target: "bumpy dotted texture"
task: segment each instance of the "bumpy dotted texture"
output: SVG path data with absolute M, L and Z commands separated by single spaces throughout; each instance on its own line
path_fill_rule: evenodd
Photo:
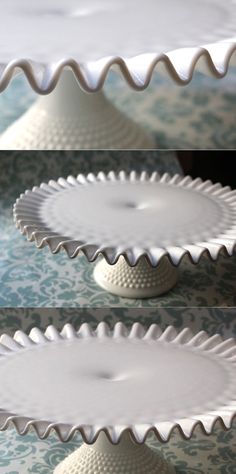
M 94 261 L 101 253 L 109 264 L 115 264 L 122 254 L 130 266 L 135 266 L 143 255 L 153 267 L 158 265 L 163 257 L 167 256 L 173 265 L 178 266 L 186 254 L 193 263 L 198 263 L 203 254 L 216 261 L 221 252 L 232 257 L 236 244 L 236 192 L 218 183 L 213 185 L 209 180 L 204 182 L 199 178 L 193 180 L 190 176 L 183 177 L 177 174 L 173 176 L 167 173 L 161 176 L 156 171 L 149 176 L 145 171 L 140 174 L 133 171 L 128 174 L 121 172 L 117 174 L 111 171 L 107 174 L 101 172 L 96 175 L 90 173 L 86 176 L 80 174 L 75 178 L 71 176 L 34 187 L 32 191 L 27 190 L 16 202 L 14 209 L 14 218 L 16 225 L 29 241 L 34 241 L 39 249 L 47 245 L 54 254 L 64 248 L 71 259 L 83 252 L 89 261 Z M 155 201 L 154 189 L 165 191 L 165 203 L 171 193 L 173 201 L 168 213 L 161 210 L 163 222 L 157 226 L 155 215 L 155 206 L 152 210 L 153 219 L 148 218 L 148 225 L 142 225 L 142 214 L 150 216 L 149 210 L 139 210 L 128 219 L 128 212 L 136 203 L 123 201 L 123 190 L 129 191 L 128 196 L 132 198 L 132 190 L 136 190 L 136 196 L 144 189 L 146 197 L 151 185 L 153 194 L 151 204 Z M 91 199 L 91 205 L 84 207 L 83 200 L 79 201 L 81 191 L 86 192 L 87 199 Z M 187 209 L 188 218 L 183 218 L 182 206 L 190 206 L 190 199 L 194 210 Z M 177 196 L 179 217 L 176 217 L 175 204 Z M 108 202 L 113 197 L 115 189 L 117 202 Z M 139 232 L 134 230 L 134 219 L 139 228 Z M 161 228 L 158 245 L 155 238 Z M 70 234 L 75 234 L 76 238 L 66 233 L 70 227 Z M 198 217 L 193 213 L 197 205 Z M 126 214 L 126 222 L 122 218 L 124 210 Z M 79 216 L 78 211 L 79 204 L 81 209 Z M 146 203 L 141 201 L 141 208 Z M 206 219 L 206 209 L 208 209 L 208 215 Z M 92 216 L 88 220 L 88 212 Z
M 78 104 L 78 112 L 77 116 L 63 112 L 62 107 L 57 116 L 47 111 L 47 107 L 39 101 L 34 105 L 19 119 L 4 132 L 0 138 L 0 149 L 21 149 L 31 150 L 38 149 L 58 150 L 81 149 L 150 149 L 154 147 L 154 142 L 142 129 L 142 128 L 109 103 L 106 99 L 98 101 L 94 98 L 94 108 L 87 107 L 84 101 L 80 108 Z
M 207 355 L 217 357 L 224 365 L 231 383 L 235 375 L 236 353 L 235 339 L 224 340 L 218 335 L 209 337 L 203 330 L 194 336 L 187 327 L 178 333 L 172 326 L 168 326 L 163 332 L 158 325 L 153 324 L 146 331 L 140 323 L 134 323 L 130 330 L 121 323 L 117 323 L 112 331 L 104 322 L 98 324 L 97 328 L 93 331 L 88 323 L 82 324 L 77 332 L 70 324 L 65 325 L 61 333 L 53 326 L 48 327 L 44 334 L 37 328 L 32 329 L 29 336 L 21 331 L 17 331 L 13 338 L 5 334 L 0 337 L 0 358 L 9 362 L 12 354 L 22 354 L 22 351 L 37 348 L 43 351 L 47 344 L 52 348 L 54 344 L 63 343 L 69 340 L 82 339 L 88 340 L 98 338 L 101 343 L 108 338 L 114 339 L 129 338 L 134 344 L 141 340 L 148 342 L 158 341 L 176 347 L 186 346 L 193 351 L 199 351 L 203 357 Z M 186 438 L 190 438 L 198 424 L 204 432 L 210 434 L 219 419 L 223 428 L 228 429 L 232 426 L 233 420 L 236 414 L 235 390 L 231 387 L 217 409 L 206 410 L 191 418 L 183 418 L 170 420 L 166 422 L 154 422 L 149 424 L 121 425 L 112 426 L 89 425 L 80 425 L 74 426 L 42 420 L 32 419 L 28 417 L 14 414 L 0 407 L 0 430 L 4 430 L 13 424 L 20 435 L 26 434 L 32 426 L 40 438 L 46 438 L 53 429 L 62 441 L 67 442 L 78 430 L 87 444 L 95 442 L 100 432 L 105 432 L 109 440 L 115 444 L 119 442 L 121 435 L 125 432 L 130 434 L 134 441 L 140 444 L 144 443 L 149 432 L 153 431 L 160 441 L 167 442 L 173 430 L 178 430 L 180 435 Z
M 174 473 L 174 470 L 170 469 L 167 463 L 162 459 L 156 453 L 146 446 L 138 446 L 134 449 L 132 449 L 127 452 L 123 452 L 119 448 L 119 444 L 116 448 L 118 453 L 104 453 L 97 451 L 91 447 L 82 444 L 81 448 L 76 451 L 69 456 L 55 469 L 54 474 L 84 474 L 93 473 L 120 474 L 167 474 Z
M 138 264 L 134 267 L 129 266 L 123 257 L 120 257 L 118 261 L 115 265 L 109 265 L 104 259 L 96 265 L 94 273 L 95 279 L 100 286 L 114 294 L 117 294 L 121 296 L 133 298 L 147 298 L 160 295 L 170 290 L 175 284 L 177 280 L 177 271 L 170 263 L 167 258 L 162 260 L 157 268 L 152 268 L 143 256 L 139 261 Z

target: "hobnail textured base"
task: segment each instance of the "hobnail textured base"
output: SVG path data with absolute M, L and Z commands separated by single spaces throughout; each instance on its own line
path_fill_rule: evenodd
M 140 259 L 138 263 L 135 267 L 131 267 L 126 263 L 125 258 L 121 256 L 115 265 L 109 265 L 104 258 L 96 266 L 94 272 L 94 277 L 99 286 L 111 293 L 128 298 L 147 298 L 157 296 L 167 292 L 177 283 L 177 269 L 170 263 L 168 259 L 162 259 L 159 265 L 155 268 L 151 267 L 144 257 Z
M 114 107 L 102 92 L 88 94 L 80 89 L 71 71 L 64 71 L 56 88 L 52 93 L 45 97 L 41 97 L 28 111 L 4 132 L 0 138 L 0 149 L 25 149 L 29 150 L 42 149 L 52 150 L 59 149 L 141 149 L 154 148 L 154 141 L 144 132 L 142 128 Z
M 154 451 L 147 446 L 134 444 L 130 439 L 126 439 L 118 445 L 113 445 L 106 439 L 104 434 L 100 434 L 99 439 L 94 445 L 90 446 L 83 444 L 80 448 L 70 455 L 55 468 L 54 474 L 130 474 L 175 474 L 174 468 L 170 465 Z

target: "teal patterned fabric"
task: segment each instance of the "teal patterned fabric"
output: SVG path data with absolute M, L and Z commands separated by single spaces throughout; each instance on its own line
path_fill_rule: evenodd
M 84 322 L 88 323 L 95 329 L 99 321 L 104 321 L 112 328 L 116 322 L 121 321 L 128 327 L 137 321 L 147 328 L 153 323 L 157 324 L 164 330 L 167 325 L 173 325 L 178 332 L 184 327 L 189 327 L 195 333 L 204 330 L 210 335 L 219 334 L 224 338 L 236 337 L 236 309 L 232 308 L 183 308 L 174 307 L 170 308 L 133 308 L 122 307 L 118 308 L 32 308 L 0 308 L 0 335 L 4 332 L 13 336 L 16 330 L 20 329 L 28 333 L 33 327 L 37 327 L 43 331 L 52 324 L 60 331 L 66 322 L 72 324 L 76 329 Z
M 172 173 L 181 172 L 175 153 L 163 152 L 50 152 L 24 153 L 16 152 L 0 153 L 1 170 L 0 179 L 1 196 L 0 201 L 0 307 L 40 307 L 44 306 L 53 307 L 76 307 L 80 306 L 99 307 L 122 307 L 193 306 L 232 306 L 236 304 L 235 284 L 236 278 L 236 258 L 221 257 L 216 263 L 204 257 L 196 267 L 186 259 L 181 264 L 179 270 L 179 278 L 177 286 L 170 292 L 160 297 L 144 300 L 131 300 L 112 295 L 98 287 L 93 278 L 93 270 L 96 263 L 88 263 L 84 255 L 70 260 L 64 252 L 52 256 L 48 248 L 39 250 L 15 229 L 12 216 L 12 207 L 15 200 L 22 192 L 52 178 L 56 179 L 60 176 L 84 172 L 114 169 L 122 169 L 129 170 L 135 167 L 138 171 L 145 168 L 150 171 L 157 168 L 161 173 L 168 170 Z
M 158 148 L 169 149 L 231 149 L 236 148 L 236 135 L 235 131 L 236 111 L 236 94 L 235 90 L 236 78 L 236 68 L 231 67 L 225 78 L 219 80 L 196 71 L 190 84 L 186 86 L 180 86 L 176 84 L 165 74 L 154 73 L 151 83 L 144 92 L 134 92 L 117 73 L 110 72 L 104 88 L 105 94 L 121 109 L 141 124 L 155 136 Z M 0 96 L 0 133 L 17 118 L 33 103 L 37 96 L 31 89 L 23 75 L 17 75 L 6 90 Z
M 66 309 L 27 309 L 10 309 L 0 310 L 0 333 L 5 332 L 12 335 L 16 329 L 20 328 L 27 332 L 35 325 L 45 331 L 46 325 L 53 324 L 60 330 L 66 322 L 70 322 L 77 328 L 83 322 L 88 321 L 94 329 L 98 321 L 105 320 L 112 326 L 116 321 L 123 321 L 129 326 L 138 319 L 145 327 L 156 321 L 163 329 L 170 324 L 174 325 L 178 331 L 181 327 L 188 326 L 195 332 L 205 329 L 211 335 L 218 332 L 225 337 L 236 336 L 236 327 L 235 310 L 231 309 L 182 308 L 156 309 L 142 310 L 122 308 L 118 309 L 84 309 L 80 310 Z M 198 428 L 191 440 L 185 441 L 175 432 L 167 444 L 161 444 L 151 435 L 148 439 L 148 443 L 151 447 L 160 451 L 165 458 L 175 465 L 177 474 L 236 474 L 236 422 L 232 429 L 225 433 L 218 424 L 211 436 L 205 436 Z M 78 434 L 71 442 L 62 444 L 55 435 L 51 435 L 47 440 L 39 440 L 33 431 L 23 437 L 17 435 L 14 429 L 10 429 L 0 434 L 0 474 L 52 474 L 54 467 L 69 454 L 79 447 L 82 441 Z
M 149 446 L 158 450 L 171 463 L 175 466 L 176 474 L 236 474 L 236 424 L 228 433 L 216 428 L 214 434 L 208 437 L 199 432 L 195 433 L 191 441 L 185 441 L 180 438 L 178 434 L 173 434 L 171 440 L 165 445 L 160 445 L 153 436 L 148 441 Z M 65 444 L 60 443 L 56 437 L 52 435 L 46 440 L 38 440 L 35 434 L 31 433 L 22 438 L 13 431 L 9 429 L 6 433 L 0 433 L 0 474 L 52 474 L 55 467 L 68 455 L 80 446 L 82 442 L 78 435 L 72 442 Z

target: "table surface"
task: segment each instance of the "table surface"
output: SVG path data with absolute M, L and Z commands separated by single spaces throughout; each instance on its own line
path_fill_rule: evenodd
M 236 326 L 235 311 L 231 309 L 225 310 L 214 308 L 197 308 L 149 309 L 144 313 L 142 309 L 83 309 L 79 311 L 71 309 L 16 309 L 0 310 L 0 333 L 4 331 L 12 335 L 16 329 L 21 328 L 28 333 L 34 325 L 44 330 L 48 324 L 53 324 L 60 329 L 67 321 L 78 327 L 84 321 L 90 322 L 91 326 L 95 327 L 98 321 L 104 320 L 112 326 L 116 321 L 121 320 L 129 326 L 135 321 L 139 321 L 146 327 L 156 321 L 163 329 L 171 323 L 178 330 L 185 326 L 190 327 L 194 333 L 202 329 L 207 330 L 210 335 L 218 332 L 225 337 L 236 336 Z M 216 426 L 213 434 L 208 437 L 197 430 L 191 440 L 183 441 L 177 433 L 173 434 L 169 443 L 161 445 L 152 435 L 147 442 L 155 449 L 160 449 L 163 455 L 175 465 L 177 474 L 235 474 L 236 458 L 236 422 L 232 430 L 225 432 Z M 67 455 L 78 447 L 82 443 L 81 438 L 78 434 L 71 442 L 63 444 L 53 434 L 46 440 L 39 440 L 33 432 L 23 437 L 18 436 L 13 428 L 0 433 L 0 474 L 19 474 L 26 473 L 51 474 L 54 467 Z
M 196 71 L 190 84 L 186 86 L 178 86 L 167 76 L 155 72 L 148 88 L 142 92 L 134 92 L 117 73 L 110 71 L 104 89 L 108 97 L 122 110 L 128 115 L 140 123 L 145 129 L 153 134 L 159 149 L 236 149 L 236 132 L 235 128 L 236 114 L 236 67 L 231 67 L 225 78 L 219 80 Z M 9 86 L 0 96 L 0 133 L 23 113 L 33 103 L 37 96 L 31 89 L 22 73 L 15 77 Z
M 170 292 L 157 298 L 153 298 L 141 300 L 127 299 L 110 294 L 98 287 L 93 278 L 93 270 L 96 263 L 89 263 L 83 255 L 70 261 L 65 252 L 61 251 L 56 255 L 52 255 L 47 247 L 39 251 L 33 243 L 29 243 L 14 226 L 12 215 L 12 207 L 15 200 L 22 192 L 44 181 L 79 172 L 88 173 L 91 169 L 94 171 L 125 168 L 129 170 L 135 167 L 138 172 L 145 167 L 149 171 L 157 168 L 160 172 L 169 171 L 173 173 L 181 170 L 174 154 L 163 152 L 142 152 L 137 156 L 137 152 L 110 152 L 38 153 L 36 158 L 33 152 L 26 155 L 18 152 L 1 154 L 1 165 L 0 186 L 3 192 L 0 202 L 0 246 L 1 250 L 0 259 L 0 307 L 7 307 L 86 307 L 121 307 L 194 306 L 234 306 L 236 302 L 235 286 L 236 276 L 236 257 L 221 257 L 216 263 L 204 257 L 197 266 L 190 263 L 187 258 L 183 260 L 179 268 L 179 278 L 177 286 Z

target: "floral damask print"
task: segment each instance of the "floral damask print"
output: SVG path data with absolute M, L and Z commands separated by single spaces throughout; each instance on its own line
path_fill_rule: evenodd
M 176 474 L 234 474 L 236 463 L 236 426 L 228 432 L 223 432 L 218 429 L 209 437 L 197 430 L 191 440 L 187 441 L 182 440 L 178 434 L 173 434 L 169 442 L 165 444 L 160 444 L 154 436 L 149 436 L 147 443 L 153 449 L 158 450 L 171 464 L 175 466 Z M 55 435 L 51 435 L 47 440 L 38 440 L 34 432 L 30 433 L 24 437 L 24 441 L 12 428 L 7 431 L 0 434 L 0 474 L 20 474 L 24 473 L 35 474 L 52 474 L 53 469 L 68 455 L 80 446 L 82 442 L 81 437 L 77 435 L 73 441 L 64 444 L 59 442 Z

